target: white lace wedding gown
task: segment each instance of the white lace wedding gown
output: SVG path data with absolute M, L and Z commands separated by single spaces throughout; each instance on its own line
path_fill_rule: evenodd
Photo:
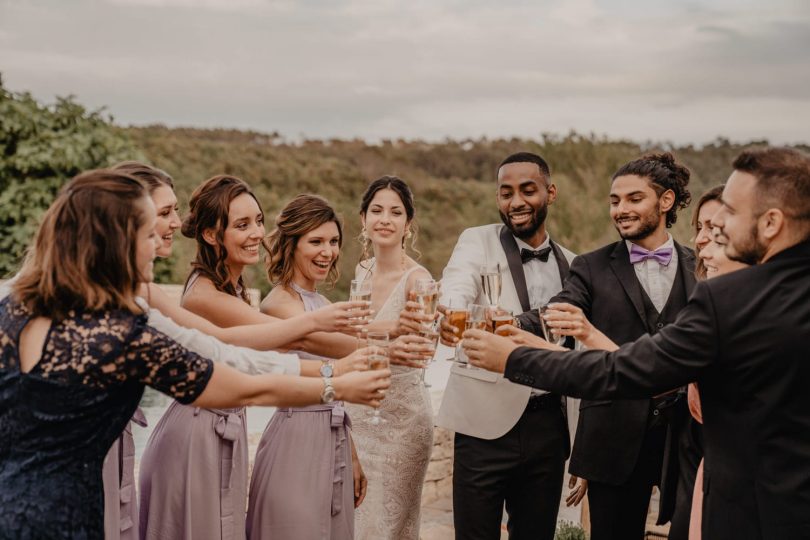
M 421 495 L 433 443 L 433 414 L 428 391 L 420 381 L 420 370 L 392 365 L 392 381 L 380 408 L 381 417 L 388 422 L 374 425 L 368 423 L 372 408 L 347 404 L 347 409 L 352 420 L 352 436 L 364 471 L 368 480 L 367 497 L 355 514 L 355 540 L 419 540 Z M 405 273 L 375 317 L 376 321 L 397 320 L 406 302 L 406 285 L 408 277 L 418 266 Z M 357 279 L 365 279 L 366 270 L 359 269 Z

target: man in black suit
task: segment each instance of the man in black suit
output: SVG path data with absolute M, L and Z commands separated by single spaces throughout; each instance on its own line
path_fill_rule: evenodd
M 594 350 L 563 353 L 517 346 L 506 338 L 471 332 L 465 335 L 466 352 L 474 364 L 501 373 L 512 381 L 569 395 L 598 399 L 647 397 L 697 380 L 702 402 L 705 454 L 703 538 L 714 540 L 781 539 L 810 539 L 810 400 L 807 396 L 810 377 L 810 156 L 792 149 L 770 148 L 743 152 L 734 162 L 734 169 L 723 192 L 722 208 L 712 220 L 729 258 L 757 265 L 697 284 L 688 303 L 674 323 L 613 352 Z
M 618 345 L 633 341 L 646 334 L 653 334 L 674 320 L 686 303 L 694 285 L 694 257 L 691 251 L 674 241 L 667 231 L 676 221 L 678 212 L 691 201 L 687 188 L 690 172 L 667 153 L 642 157 L 624 165 L 613 175 L 610 194 L 610 215 L 622 239 L 574 260 L 562 290 L 550 302 L 564 302 L 578 307 L 592 324 Z M 592 540 L 642 540 L 653 486 L 661 486 L 658 522 L 665 523 L 672 517 L 678 478 L 678 437 L 680 425 L 688 415 L 682 393 L 674 392 L 655 399 L 615 400 L 582 400 L 569 469 L 571 474 L 584 479 L 581 494 L 588 490 Z M 537 332 L 539 321 L 533 313 L 520 318 L 524 326 Z

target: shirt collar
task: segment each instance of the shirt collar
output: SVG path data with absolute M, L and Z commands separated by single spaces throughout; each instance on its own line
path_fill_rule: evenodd
M 667 241 L 662 244 L 663 245 L 658 246 L 651 251 L 654 251 L 663 248 L 668 248 L 666 247 L 672 248 L 674 254 L 674 240 L 671 234 L 667 233 L 667 237 L 668 237 Z M 625 240 L 626 246 L 629 252 L 634 242 L 629 240 Z
M 519 250 L 522 249 L 527 249 L 531 251 L 535 251 L 538 250 L 543 249 L 550 246 L 550 236 L 547 232 L 545 239 L 537 248 L 531 246 L 527 243 L 519 238 L 513 235 L 516 241 Z

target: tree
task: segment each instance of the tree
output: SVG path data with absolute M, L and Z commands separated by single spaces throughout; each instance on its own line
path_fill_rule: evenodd
M 63 184 L 81 171 L 108 166 L 118 161 L 141 157 L 124 131 L 114 126 L 110 117 L 102 110 L 88 111 L 71 97 L 58 98 L 53 106 L 41 104 L 28 93 L 15 93 L 6 89 L 0 78 L 0 277 L 15 271 L 33 237 L 41 216 L 51 203 Z

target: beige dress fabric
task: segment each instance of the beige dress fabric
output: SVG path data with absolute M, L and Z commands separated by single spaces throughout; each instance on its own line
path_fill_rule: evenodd
M 372 409 L 347 403 L 346 408 L 352 418 L 352 436 L 363 468 L 368 480 L 367 497 L 355 514 L 355 539 L 360 540 L 419 540 L 421 495 L 433 444 L 433 415 L 429 393 L 420 380 L 420 370 L 392 365 L 392 381 L 380 408 L 381 416 L 387 423 L 376 425 L 368 424 Z M 406 282 L 411 273 L 419 267 L 414 267 L 405 273 L 375 317 L 379 321 L 397 320 L 406 302 Z M 357 279 L 369 279 L 365 270 L 359 270 Z

